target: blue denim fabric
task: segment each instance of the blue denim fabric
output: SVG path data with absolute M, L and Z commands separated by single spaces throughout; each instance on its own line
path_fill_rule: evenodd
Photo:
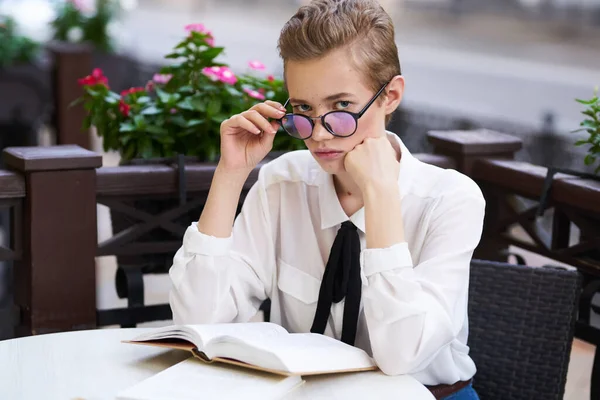
M 476 392 L 472 386 L 472 384 L 469 384 L 469 385 L 465 387 L 457 392 L 451 395 L 444 398 L 443 400 L 480 400 L 479 397 Z

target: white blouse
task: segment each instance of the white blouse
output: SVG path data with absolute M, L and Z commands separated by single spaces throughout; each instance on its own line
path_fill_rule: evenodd
M 477 368 L 469 356 L 467 308 L 470 260 L 482 234 L 485 202 L 479 187 L 469 178 L 453 170 L 446 170 L 421 162 L 411 155 L 399 138 L 392 134 L 402 151 L 398 180 L 406 242 L 380 249 L 366 249 L 364 208 L 348 218 L 338 200 L 331 175 L 323 171 L 307 150 L 289 152 L 262 167 L 257 181 L 248 193 L 229 238 L 218 238 L 199 233 L 195 222 L 188 227 L 169 273 L 172 283 L 170 302 L 175 324 L 245 322 L 255 315 L 261 303 L 268 298 L 272 299 L 271 320 L 292 332 L 309 332 L 316 309 L 321 280 L 333 241 L 342 222 L 350 220 L 358 227 L 362 250 L 361 254 L 362 300 L 355 344 L 371 355 L 385 374 L 410 374 L 425 385 L 450 384 L 473 377 Z M 325 334 L 340 340 L 344 304 L 333 304 Z

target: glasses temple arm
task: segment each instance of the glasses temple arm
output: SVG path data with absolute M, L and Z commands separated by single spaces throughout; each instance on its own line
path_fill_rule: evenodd
M 381 94 L 382 93 L 389 83 L 389 81 L 385 83 L 373 97 L 357 115 L 359 119 L 361 117 L 375 101 Z

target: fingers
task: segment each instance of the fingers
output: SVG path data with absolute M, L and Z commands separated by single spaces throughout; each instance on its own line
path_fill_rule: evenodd
M 239 127 L 245 130 L 254 134 L 259 134 L 263 131 L 261 128 L 256 126 L 253 122 L 246 118 L 242 114 L 238 114 L 231 118 L 229 122 L 230 127 L 235 128 Z
M 232 117 L 222 123 L 229 128 L 241 128 L 254 134 L 259 134 L 263 132 L 271 134 L 275 134 L 279 128 L 279 124 L 277 120 L 281 119 L 285 114 L 285 109 L 280 103 L 270 100 L 263 103 L 260 103 L 254 106 L 250 109 Z
M 272 101 L 265 101 L 267 102 L 257 104 L 249 110 L 254 110 L 260 113 L 263 117 L 267 118 L 278 119 L 282 118 L 285 114 L 285 110 L 282 105 L 276 102 Z
M 275 133 L 275 129 L 273 128 L 271 124 L 259 111 L 251 109 L 242 113 L 241 116 L 245 118 L 249 121 L 262 132 Z

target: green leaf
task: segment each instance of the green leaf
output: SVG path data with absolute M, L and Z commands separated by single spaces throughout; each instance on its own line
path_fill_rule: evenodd
M 122 156 L 125 160 L 129 160 L 133 158 L 136 154 L 136 146 L 134 142 L 130 142 L 128 146 L 126 146 L 124 152 L 123 150 Z
M 205 122 L 204 121 L 203 119 L 191 119 L 187 121 L 187 127 L 191 127 L 199 125 Z
M 160 109 L 153 105 L 150 106 L 142 110 L 141 113 L 143 115 L 155 115 L 160 114 L 164 111 Z
M 109 94 L 105 96 L 104 100 L 107 104 L 114 105 L 118 104 L 120 99 L 121 98 L 116 98 L 114 97 Z
M 189 98 L 185 98 L 184 100 L 176 104 L 177 108 L 185 110 L 189 110 L 191 111 L 195 110 L 194 106 L 191 103 L 191 99 Z
M 178 126 L 182 128 L 186 128 L 188 123 L 187 120 L 180 115 L 175 115 L 170 118 L 170 122 L 173 124 Z
M 596 161 L 596 157 L 595 156 L 591 154 L 587 154 L 585 158 L 584 157 L 584 162 L 587 166 L 591 165 Z
M 132 124 L 128 122 L 122 122 L 119 127 L 119 132 L 132 132 L 136 130 L 136 127 Z
M 221 99 L 218 97 L 214 98 L 213 98 L 209 101 L 207 109 L 207 113 L 213 115 L 217 114 L 221 111 L 222 103 Z
M 218 56 L 224 51 L 224 47 L 213 47 L 201 52 L 200 51 L 199 57 L 203 60 L 207 61 L 211 61 L 212 60 Z
M 91 126 L 92 119 L 90 115 L 87 115 L 84 120 L 83 123 L 83 129 L 89 129 Z
M 169 59 L 175 59 L 179 58 L 183 56 L 184 55 L 178 52 L 172 52 L 174 53 L 170 53 L 164 56 L 164 58 Z
M 178 91 L 181 92 L 193 92 L 196 90 L 190 85 L 185 85 L 180 87 L 179 87 Z
M 140 148 L 139 152 L 142 158 L 149 158 L 153 157 L 154 153 L 153 149 L 152 142 L 149 138 L 143 138 L 140 144 Z
M 588 100 L 576 99 L 576 101 L 584 105 L 591 105 L 596 103 L 597 101 L 598 103 L 598 97 L 596 96 L 595 95 L 592 99 Z
M 582 115 L 583 114 L 590 117 L 594 119 L 597 119 L 596 113 L 594 111 L 590 110 L 586 110 L 582 111 Z
M 176 46 L 175 45 L 175 49 L 179 49 L 186 48 L 188 46 L 189 42 L 188 40 L 185 40 L 181 42 Z
M 141 115 L 135 115 L 134 118 L 134 123 L 137 130 L 142 131 L 143 131 L 146 125 L 146 122 L 143 116 Z
M 226 91 L 231 95 L 235 97 L 240 97 L 242 96 L 242 92 L 241 92 L 234 87 L 230 86 L 225 86 Z
M 594 121 L 589 119 L 586 119 L 580 123 L 580 126 L 592 128 L 596 128 L 596 127 L 600 126 L 600 124 Z
M 151 125 L 147 126 L 146 125 L 145 131 L 149 133 L 161 135 L 166 134 L 168 133 L 167 129 L 161 126 Z
M 150 102 L 151 102 L 152 99 L 148 96 L 141 96 L 135 101 L 139 104 L 146 104 Z
M 132 137 L 133 136 L 127 135 L 121 135 L 119 138 L 119 142 L 120 142 L 122 146 L 127 146 L 127 144 L 131 141 Z
M 159 98 L 162 103 L 168 103 L 170 98 L 170 95 L 166 92 L 159 88 L 156 88 L 156 92 Z
M 588 139 L 582 139 L 580 140 L 579 140 L 575 142 L 575 146 L 579 146 L 590 143 Z
M 189 98 L 189 102 L 193 109 L 193 110 L 202 112 L 206 112 L 207 109 L 206 106 L 204 99 L 201 95 L 198 95 L 191 98 Z

